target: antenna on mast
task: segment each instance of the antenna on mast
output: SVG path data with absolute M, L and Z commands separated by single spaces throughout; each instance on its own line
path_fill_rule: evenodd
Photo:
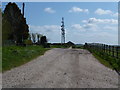
M 61 24 L 62 22 L 61 29 L 61 44 L 64 44 L 65 42 L 65 31 L 64 26 L 65 28 L 64 23 L 64 18 L 62 16 L 62 20 Z

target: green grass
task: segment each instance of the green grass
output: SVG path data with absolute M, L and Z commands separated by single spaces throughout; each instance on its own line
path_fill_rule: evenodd
M 99 56 L 94 53 L 93 52 L 93 56 L 102 64 L 109 68 L 113 69 L 113 68 L 108 61 L 105 60 Z
M 40 55 L 43 55 L 45 51 L 50 50 L 46 48 L 44 48 L 41 46 L 29 46 L 25 47 L 19 46 L 5 46 L 7 47 L 3 47 L 2 50 L 2 70 L 3 72 L 7 70 L 9 70 L 13 68 L 21 65 L 26 63 Z
M 120 71 L 120 60 L 107 54 L 103 52 L 98 52 L 95 50 L 89 50 L 91 53 L 92 51 L 92 53 L 95 57 L 96 58 L 98 59 L 100 63 L 101 63 L 107 67 L 112 68 L 110 69 L 115 69 L 119 71 Z
M 0 47 L 0 73 L 2 70 L 2 47 Z

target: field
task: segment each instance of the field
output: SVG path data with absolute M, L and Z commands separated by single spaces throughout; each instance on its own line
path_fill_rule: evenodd
M 10 70 L 10 69 L 21 65 L 26 63 L 40 55 L 43 55 L 45 52 L 46 51 L 50 49 L 44 48 L 41 46 L 29 46 L 25 47 L 19 46 L 6 46 L 2 48 L 2 71 Z

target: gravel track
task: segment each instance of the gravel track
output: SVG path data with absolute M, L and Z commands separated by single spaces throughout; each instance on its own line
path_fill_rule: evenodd
M 56 48 L 46 52 L 44 55 L 39 57 L 28 63 L 16 68 L 10 70 L 3 73 L 2 76 L 2 87 L 5 88 L 48 88 L 118 88 L 118 74 L 114 71 L 106 67 L 98 62 L 91 53 L 86 50 L 80 49 L 62 49 Z

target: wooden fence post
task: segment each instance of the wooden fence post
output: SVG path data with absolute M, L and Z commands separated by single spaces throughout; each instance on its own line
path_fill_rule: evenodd
M 109 55 L 111 55 L 111 46 L 109 44 Z
M 116 57 L 118 60 L 118 53 L 119 55 L 118 49 L 118 45 L 116 48 Z
M 105 44 L 103 44 L 103 50 L 105 54 Z
M 114 46 L 112 46 L 112 55 L 114 58 Z
M 104 44 L 96 43 L 85 43 L 84 47 L 85 45 L 85 49 L 86 48 L 92 52 L 98 52 L 102 55 L 107 54 L 105 55 L 110 55 L 108 56 L 114 57 L 118 59 L 120 58 L 120 46 L 113 46 Z
M 106 45 L 106 52 L 108 55 L 108 45 Z

